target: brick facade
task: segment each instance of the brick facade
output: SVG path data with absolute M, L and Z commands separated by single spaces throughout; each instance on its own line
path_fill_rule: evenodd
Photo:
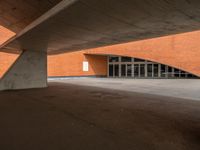
M 151 39 L 110 46 L 80 51 L 64 53 L 63 54 L 53 55 L 48 56 L 48 75 L 51 76 L 101 76 L 99 75 L 105 76 L 107 73 L 107 57 L 104 55 L 117 55 L 133 57 L 145 59 L 168 65 L 194 74 L 200 77 L 200 45 L 199 41 L 200 37 L 200 31 L 196 31 L 187 33 L 174 35 Z M 12 63 L 17 59 L 18 55 L 16 54 L 11 54 L 0 52 L 0 76 L 2 76 Z M 15 34 L 5 29 L 0 28 L 2 35 L 0 39 L 1 43 Z M 83 71 L 83 61 L 89 62 L 89 70 L 86 72 Z
M 178 68 L 185 71 L 189 72 L 198 76 L 200 76 L 200 41 L 199 43 L 200 35 L 200 31 L 195 31 L 197 32 L 192 32 L 181 34 L 151 39 L 139 41 L 137 42 L 132 42 L 124 44 L 113 45 L 113 46 L 102 47 L 94 49 L 86 50 L 85 53 L 99 55 L 97 54 L 104 55 L 116 55 L 133 57 L 145 59 L 168 65 L 174 67 Z
M 98 56 L 84 55 L 84 51 L 76 51 L 78 52 L 73 52 L 56 55 L 49 56 L 48 59 L 48 72 L 49 76 L 94 76 L 92 75 L 99 76 L 105 76 L 107 73 L 107 57 L 105 56 Z M 83 61 L 87 61 L 89 64 L 89 70 L 86 72 L 83 71 Z

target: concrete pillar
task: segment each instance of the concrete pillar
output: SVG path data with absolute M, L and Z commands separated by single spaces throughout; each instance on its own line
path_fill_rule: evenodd
M 41 51 L 25 50 L 16 61 L 2 78 L 0 81 L 0 90 L 6 90 L 23 89 L 36 88 L 40 88 L 47 87 L 47 55 L 46 51 Z

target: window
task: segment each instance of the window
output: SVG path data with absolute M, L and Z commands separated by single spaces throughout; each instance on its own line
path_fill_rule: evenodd
M 158 68 L 158 64 L 154 64 L 154 68 L 153 66 L 154 70 L 154 77 L 158 77 L 159 73 L 158 74 L 159 69 Z
M 114 69 L 113 65 L 109 65 L 109 77 L 113 77 L 114 73 L 113 75 L 113 67 Z
M 127 76 L 130 77 L 132 76 L 132 66 L 133 65 L 129 64 L 127 66 Z
M 161 65 L 161 77 L 165 77 L 166 75 L 166 66 L 162 64 Z
M 134 67 L 134 77 L 139 77 L 139 64 L 135 64 Z
M 109 57 L 109 62 L 119 62 L 119 57 Z
M 114 64 L 114 69 L 115 77 L 119 77 L 119 65 L 117 63 L 115 66 Z
M 152 77 L 152 64 L 148 64 L 147 67 L 147 73 L 148 77 Z
M 121 67 L 121 76 L 124 77 L 126 76 L 126 64 L 122 64 Z
M 134 58 L 134 62 L 145 62 L 145 60 L 137 58 Z
M 175 77 L 179 77 L 180 76 L 180 72 L 179 69 L 174 68 L 174 75 Z
M 130 57 L 121 57 L 121 62 L 132 62 L 132 58 Z
M 181 71 L 181 77 L 184 78 L 186 73 L 187 72 Z
M 168 66 L 168 77 L 172 77 L 172 67 Z
M 140 77 L 145 77 L 145 64 L 140 64 Z
M 197 77 L 193 75 L 186 72 L 185 71 L 162 64 L 161 64 L 154 62 L 137 58 L 126 57 L 110 56 L 108 62 L 108 76 L 111 77 L 129 77 L 142 78 L 146 77 L 151 78 L 155 77 L 156 78 L 161 78 L 159 77 L 165 78 L 169 77 L 170 78 L 193 78 Z M 89 70 L 87 68 L 87 64 L 85 64 L 85 70 Z

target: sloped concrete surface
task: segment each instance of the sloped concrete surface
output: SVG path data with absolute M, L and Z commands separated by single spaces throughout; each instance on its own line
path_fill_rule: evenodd
M 66 83 L 50 82 L 48 88 L 44 89 L 38 89 L 14 91 L 8 91 L 0 92 L 0 149 L 5 150 L 43 150 L 45 149 L 52 150 L 116 150 L 200 150 L 200 141 L 200 102 L 191 100 L 137 93 L 118 90 L 72 84 Z M 114 88 L 117 84 L 112 84 Z

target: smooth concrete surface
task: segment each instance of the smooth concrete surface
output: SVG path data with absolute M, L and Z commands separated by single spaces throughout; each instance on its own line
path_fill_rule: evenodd
M 151 94 L 181 98 L 197 100 L 200 100 L 200 91 L 199 93 L 200 85 L 200 79 L 141 79 L 113 78 L 89 78 L 85 77 L 87 78 L 61 78 L 49 79 L 50 81 L 54 81 L 59 82 L 84 86 L 98 87 L 102 88 L 120 90 L 124 91 L 135 92 Z
M 58 2 L 56 1 L 52 6 L 54 7 L 37 19 L 17 34 L 17 36 L 4 45 L 3 50 L 12 52 L 20 49 L 25 41 L 28 43 L 28 47 L 34 46 L 33 41 L 37 40 L 36 46 L 37 45 L 43 44 L 45 41 L 48 46 L 48 50 L 49 54 L 63 53 L 65 51 L 80 50 L 84 49 L 116 44 L 139 40 L 186 32 L 199 30 L 200 26 L 200 0 L 175 0 L 171 1 L 167 0 L 123 0 L 62 0 L 61 2 L 54 6 Z M 23 49 L 28 49 L 27 47 L 23 47 Z M 16 3 L 19 1 L 13 1 Z
M 0 80 L 0 90 L 10 90 L 19 89 L 38 88 L 47 87 L 47 53 L 44 51 L 34 51 L 28 50 L 30 51 L 24 51 L 10 68 L 4 75 Z
M 91 86 L 80 85 L 84 83 L 75 84 L 67 83 L 50 82 L 48 88 L 42 89 L 37 89 L 13 91 L 0 91 L 0 149 L 3 150 L 68 150 L 200 150 L 200 102 L 187 99 L 183 99 L 161 96 L 124 91 L 122 85 L 121 90 L 117 90 L 106 88 Z M 118 84 L 111 84 L 114 89 Z M 109 84 L 108 80 L 103 85 Z M 72 82 L 79 82 L 77 79 Z

